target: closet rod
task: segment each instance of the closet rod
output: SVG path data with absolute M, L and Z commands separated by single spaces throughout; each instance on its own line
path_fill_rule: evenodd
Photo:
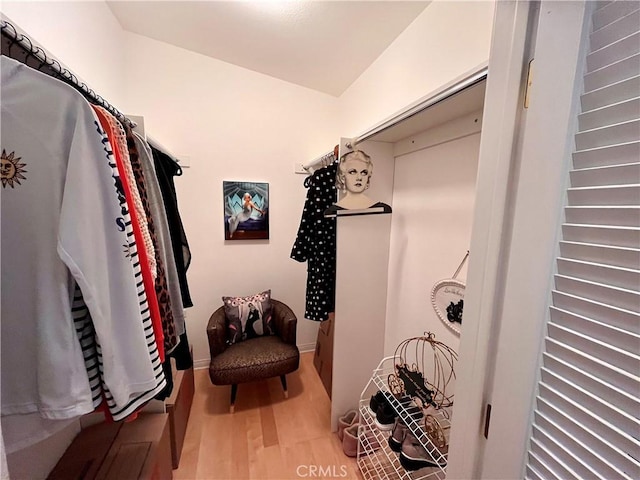
M 302 166 L 307 172 L 312 173 L 310 170 L 314 168 L 319 165 L 323 165 L 324 166 L 329 164 L 336 160 L 336 157 L 334 151 L 330 151 L 323 155 Z
M 488 67 L 486 63 L 479 69 L 474 69 L 472 74 L 466 74 L 462 77 L 443 87 L 419 102 L 415 105 L 399 113 L 355 138 L 349 144 L 345 145 L 349 148 L 354 148 L 357 144 L 369 139 L 375 135 L 384 131 L 440 102 L 441 102 L 486 79 L 488 71 Z
M 126 123 L 133 128 L 136 124 L 94 91 L 83 82 L 72 72 L 54 57 L 46 52 L 45 49 L 37 45 L 22 31 L 9 21 L 2 15 L 0 26 L 2 34 L 10 40 L 9 51 L 10 55 L 12 45 L 17 45 L 27 52 L 24 64 L 30 55 L 35 58 L 43 65 L 39 68 L 46 66 L 56 73 L 56 77 L 73 87 L 86 97 L 89 101 L 103 107 L 121 121 Z
M 178 157 L 172 153 L 172 152 L 150 135 L 149 136 L 148 134 L 146 139 L 149 145 L 160 151 L 161 151 L 168 156 L 173 160 L 178 163 L 179 163 Z

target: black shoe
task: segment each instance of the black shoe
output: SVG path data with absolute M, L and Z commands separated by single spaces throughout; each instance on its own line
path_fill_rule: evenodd
M 384 392 L 379 390 L 376 394 L 372 395 L 369 403 L 369 408 L 374 415 L 375 415 L 379 406 L 384 403 L 388 403 L 393 405 L 397 402 L 403 407 L 407 408 L 414 405 L 413 400 L 410 396 L 406 395 L 399 396 L 395 396 L 389 392 L 385 391 Z
M 375 395 L 372 395 L 369 404 L 369 410 L 370 408 L 372 414 L 375 416 L 380 405 L 381 405 L 387 401 L 387 399 L 385 395 L 382 391 L 378 391 Z
M 378 406 L 376 413 L 376 417 L 375 422 L 379 430 L 384 431 L 388 431 L 393 429 L 395 422 L 396 417 L 398 416 L 391 404 L 385 402 Z

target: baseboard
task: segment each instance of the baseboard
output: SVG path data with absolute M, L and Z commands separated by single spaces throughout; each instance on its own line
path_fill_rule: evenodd
M 307 344 L 302 344 L 298 345 L 298 348 L 301 353 L 310 352 L 311 352 L 315 351 L 316 343 L 305 343 Z
M 194 360 L 193 365 L 194 363 L 194 369 L 200 369 L 207 368 L 209 367 L 210 359 L 203 359 L 201 360 Z

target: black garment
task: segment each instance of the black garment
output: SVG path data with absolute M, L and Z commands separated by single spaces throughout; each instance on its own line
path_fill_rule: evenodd
M 167 155 L 152 146 L 151 148 L 152 152 L 159 185 L 162 195 L 167 217 L 173 251 L 175 259 L 177 273 L 180 285 L 183 307 L 185 308 L 193 306 L 187 282 L 186 272 L 189 266 L 191 259 L 190 250 L 179 213 L 175 186 L 173 177 L 181 175 L 182 171 L 179 165 Z
M 311 177 L 305 179 L 305 186 L 308 190 L 301 221 L 296 240 L 291 252 L 291 258 L 300 262 L 308 261 L 305 318 L 318 321 L 328 320 L 328 313 L 335 311 L 336 253 L 336 218 L 324 218 L 324 211 L 337 201 L 337 192 L 335 184 L 337 169 L 337 163 L 316 171 Z
M 164 400 L 170 396 L 174 386 L 173 381 L 171 363 L 171 358 L 174 358 L 177 370 L 187 370 L 192 368 L 193 364 L 186 330 L 179 338 L 179 343 L 170 354 L 165 357 L 165 361 L 162 366 L 166 381 L 166 385 L 164 389 L 157 394 L 154 398 L 158 400 Z
M 174 358 L 176 362 L 176 370 L 185 370 L 189 369 L 193 366 L 193 362 L 190 350 L 190 345 L 187 336 L 186 325 L 185 328 L 185 332 L 179 337 L 180 341 L 177 347 L 171 352 L 170 357 Z

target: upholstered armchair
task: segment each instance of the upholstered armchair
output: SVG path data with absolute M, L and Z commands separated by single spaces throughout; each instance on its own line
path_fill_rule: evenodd
M 298 369 L 300 355 L 296 343 L 296 334 L 297 318 L 291 309 L 283 303 L 271 298 L 272 310 L 272 319 L 275 335 L 256 337 L 230 345 L 227 344 L 227 324 L 224 306 L 217 309 L 210 317 L 207 330 L 211 358 L 209 372 L 211 382 L 215 385 L 231 385 L 231 392 L 230 413 L 234 412 L 235 402 L 238 384 L 279 376 L 284 390 L 284 397 L 288 398 L 286 379 L 285 375 L 293 372 Z

